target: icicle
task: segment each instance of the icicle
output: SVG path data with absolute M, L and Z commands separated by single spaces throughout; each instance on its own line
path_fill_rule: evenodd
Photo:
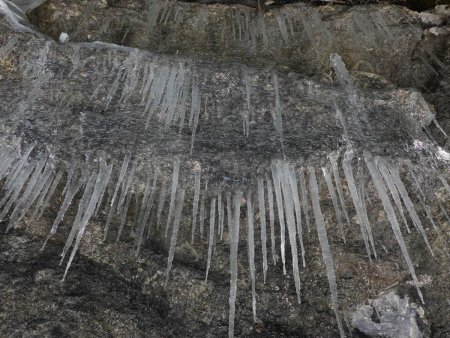
M 399 195 L 398 190 L 393 179 L 388 170 L 383 160 L 379 158 L 375 158 L 375 161 L 379 170 L 383 177 L 386 182 L 392 197 L 400 213 L 402 219 L 406 227 L 408 233 L 410 233 L 410 230 L 406 219 L 403 210 L 401 200 Z
M 209 181 L 205 180 L 205 188 L 202 194 L 202 196 L 200 206 L 200 237 L 203 238 L 204 227 L 205 211 L 205 201 L 207 190 L 208 182 Z
M 340 178 L 337 161 L 339 154 L 338 152 L 332 152 L 328 157 L 330 161 L 332 169 L 333 177 L 335 181 L 339 199 L 341 207 L 347 222 L 347 225 L 350 226 L 351 224 L 350 220 L 345 203 L 345 200 L 342 185 Z
M 331 293 L 331 298 L 333 310 L 334 310 L 341 337 L 345 337 L 345 335 L 339 315 L 338 294 L 334 265 L 329 245 L 327 233 L 324 219 L 320 205 L 319 193 L 315 171 L 314 167 L 308 167 L 309 177 L 309 184 L 312 203 L 313 211 L 317 229 L 320 246 L 328 280 Z
M 142 200 L 141 205 L 142 216 L 139 218 L 137 228 L 137 233 L 135 241 L 136 249 L 136 256 L 138 256 L 143 240 L 144 231 L 153 205 L 156 188 L 159 172 L 159 168 L 156 168 L 153 177 L 153 182 L 151 188 L 151 193 L 149 198 L 150 186 L 150 175 L 144 192 L 144 196 Z M 150 225 L 147 235 L 147 239 L 150 234 L 150 230 L 151 226 Z
M 235 311 L 235 307 L 237 292 L 238 263 L 238 251 L 239 239 L 240 217 L 240 208 L 242 196 L 242 191 L 237 190 L 235 194 L 233 203 L 234 205 L 234 220 L 231 228 L 230 229 L 230 285 L 229 310 L 229 316 L 228 335 L 230 338 L 234 337 L 234 327 Z
M 366 222 L 366 217 L 364 214 L 361 198 L 358 194 L 356 184 L 353 175 L 353 171 L 351 166 L 351 162 L 353 158 L 353 149 L 348 149 L 345 154 L 342 163 L 344 171 L 345 178 L 346 178 L 351 197 L 355 208 L 362 235 L 365 245 L 369 261 L 371 261 L 371 253 L 369 243 L 369 237 L 368 233 L 369 229 L 369 225 Z M 373 246 L 373 252 L 376 258 L 375 250 Z
M 218 193 L 218 227 L 219 229 L 218 234 L 221 240 L 223 239 L 224 221 L 224 204 L 222 198 L 222 193 L 220 190 Z
M 272 184 L 269 178 L 266 176 L 267 187 L 268 193 L 269 215 L 269 222 L 271 234 L 271 252 L 272 254 L 273 264 L 276 265 L 278 258 L 276 254 L 275 234 L 274 221 L 275 218 L 274 213 L 274 206 L 273 193 Z
M 268 267 L 267 258 L 267 247 L 266 220 L 265 205 L 264 186 L 264 182 L 262 178 L 258 178 L 258 205 L 259 213 L 261 228 L 261 241 L 263 264 L 263 278 L 265 284 Z
M 6 190 L 10 189 L 12 182 L 14 182 L 18 174 L 21 173 L 22 169 L 28 162 L 29 155 L 30 155 L 35 146 L 34 143 L 33 145 L 29 146 L 25 152 L 17 163 L 11 174 L 8 177 L 4 185 L 3 189 Z
M 129 206 L 131 202 L 132 196 L 134 195 L 134 191 L 132 190 L 129 192 L 128 192 L 124 206 L 121 211 L 120 216 L 120 224 L 118 234 L 116 240 L 117 243 L 120 239 L 121 235 L 123 231 L 124 226 L 126 222 L 126 217 L 128 213 Z
M 178 197 L 176 203 L 174 221 L 172 233 L 169 250 L 168 260 L 168 264 L 166 274 L 165 286 L 167 286 L 168 281 L 170 272 L 172 267 L 173 258 L 174 256 L 177 239 L 179 227 L 181 219 L 184 201 L 185 191 L 183 187 L 178 193 Z
M 450 217 L 447 212 L 444 206 L 440 200 L 441 199 L 437 198 L 438 203 L 442 213 L 443 213 L 446 219 L 449 226 L 450 226 Z
M 288 168 L 287 173 L 293 200 L 296 219 L 297 231 L 301 248 L 302 260 L 303 267 L 306 267 L 305 254 L 304 246 L 303 241 L 303 230 L 301 220 L 301 208 L 298 189 L 297 186 L 297 182 L 295 174 L 293 168 Z
M 450 186 L 442 175 L 439 175 L 439 179 L 440 179 L 442 183 L 449 193 L 450 193 Z
M 32 223 L 36 217 L 37 221 L 41 216 L 47 206 L 48 203 L 50 199 L 53 195 L 60 180 L 64 172 L 61 170 L 56 173 L 57 174 L 52 176 L 52 181 L 48 184 L 42 192 L 39 199 L 36 203 L 34 211 L 31 217 L 30 218 L 30 223 Z
M 92 196 L 96 179 L 96 175 L 94 172 L 89 178 L 82 196 L 81 200 L 78 205 L 78 210 L 70 232 L 62 252 L 60 264 L 62 263 L 68 251 L 72 245 L 74 239 L 80 228 L 79 228 L 81 220 L 82 220 L 87 209 Z
M 280 178 L 282 188 L 284 204 L 287 222 L 289 238 L 290 243 L 292 260 L 293 274 L 297 297 L 297 301 L 301 304 L 300 291 L 301 287 L 300 280 L 298 262 L 298 256 L 296 240 L 296 228 L 294 216 L 294 211 L 292 190 L 290 185 L 289 178 L 289 170 L 288 166 L 286 162 L 279 163 L 278 174 Z
M 7 233 L 13 226 L 15 226 L 17 218 L 19 217 L 19 213 L 23 211 L 25 212 L 29 209 L 25 209 L 25 206 L 33 193 L 37 185 L 39 185 L 39 178 L 43 175 L 42 171 L 47 161 L 47 157 L 43 157 L 36 165 L 34 171 L 31 177 L 28 182 L 27 186 L 21 196 L 15 204 L 15 207 L 10 216 L 9 223 L 6 229 Z M 8 207 L 4 210 L 9 209 Z
M 2 157 L 2 159 L 0 163 L 0 180 L 2 180 L 10 168 L 19 157 L 19 156 L 15 150 L 12 150 L 12 151 Z
M 134 178 L 134 174 L 136 169 L 137 161 L 134 161 L 129 173 L 127 175 L 127 179 L 123 187 L 117 206 L 117 213 L 120 217 L 123 213 L 123 209 L 126 197 L 128 196 L 131 185 Z M 121 232 L 121 229 L 118 231 Z
M 201 170 L 195 170 L 194 173 L 194 182 L 195 180 L 194 187 L 195 191 L 194 192 L 193 208 L 192 219 L 192 227 L 191 240 L 191 244 L 193 244 L 195 235 L 195 231 L 197 222 L 198 207 L 200 192 L 201 174 Z
M 205 281 L 207 282 L 209 270 L 210 269 L 212 252 L 213 248 L 215 231 L 215 224 L 216 204 L 216 199 L 215 197 L 211 200 L 210 219 L 209 238 L 208 251 L 207 264 Z
M 48 241 L 56 232 L 60 223 L 63 219 L 65 214 L 69 207 L 74 197 L 79 190 L 82 186 L 84 184 L 85 178 L 81 177 L 78 181 L 72 176 L 71 182 L 67 182 L 67 186 L 68 188 L 63 202 L 61 206 L 57 216 L 53 224 L 49 234 L 47 236 L 40 250 L 43 251 Z
M 280 239 L 281 243 L 280 245 L 281 251 L 281 255 L 283 270 L 283 275 L 287 274 L 286 273 L 285 262 L 285 221 L 283 207 L 283 201 L 281 191 L 280 173 L 276 165 L 277 164 L 272 164 L 272 174 L 277 205 L 279 219 L 280 227 Z
M 100 168 L 96 177 L 95 183 L 91 197 L 88 205 L 84 213 L 83 218 L 80 222 L 78 229 L 78 233 L 68 262 L 66 268 L 63 278 L 63 282 L 64 281 L 73 259 L 80 243 L 82 237 L 85 231 L 86 227 L 89 222 L 97 204 L 102 190 L 107 183 L 106 177 L 107 173 L 106 163 L 102 159 L 100 162 Z
M 165 237 L 167 237 L 169 225 L 171 223 L 173 215 L 177 188 L 178 184 L 178 180 L 180 165 L 180 160 L 176 159 L 174 163 L 172 179 L 171 194 L 168 216 L 165 231 Z
M 42 178 L 38 178 L 38 181 L 28 196 L 24 193 L 21 198 L 21 199 L 25 197 L 24 201 L 20 201 L 16 204 L 16 208 L 13 212 L 10 217 L 10 226 L 14 227 L 23 219 L 30 208 L 35 201 L 42 192 L 44 185 L 50 185 L 51 181 L 51 176 L 53 169 L 53 165 L 47 162 L 46 166 L 41 174 Z M 27 229 L 31 223 L 29 221 Z
M 289 46 L 289 37 L 287 28 L 285 20 L 284 15 L 285 14 L 280 11 L 276 11 L 278 12 L 275 12 L 275 17 L 277 21 L 281 36 L 284 41 L 286 46 Z
M 26 167 L 22 167 L 23 171 L 22 169 L 16 176 L 16 180 L 12 181 L 12 187 L 8 188 L 7 192 L 4 197 L 0 203 L 0 211 L 3 207 L 2 213 L 0 215 L 0 221 L 3 220 L 13 205 L 19 197 L 20 193 L 26 182 L 34 170 L 35 166 L 29 165 L 24 166 Z
M 335 192 L 331 176 L 326 166 L 325 166 L 323 167 L 322 168 L 323 174 L 329 191 L 331 196 L 332 201 L 335 211 L 338 223 L 338 225 L 339 231 L 344 242 L 345 243 L 347 242 L 346 241 L 343 228 L 341 211 L 339 207 L 336 192 Z
M 190 127 L 192 131 L 191 142 L 191 147 L 190 152 L 192 155 L 195 139 L 196 131 L 198 126 L 201 106 L 201 95 L 199 94 L 199 90 L 198 85 L 195 80 L 194 82 L 193 80 L 192 87 L 192 93 L 191 110 L 191 114 L 189 120 L 189 127 Z
M 255 324 L 257 320 L 256 311 L 256 300 L 255 277 L 255 255 L 254 232 L 254 216 L 252 203 L 251 198 L 251 194 L 249 191 L 247 194 L 247 234 L 248 252 L 249 268 L 252 286 L 252 302 L 253 320 Z
M 231 229 L 233 221 L 232 208 L 231 198 L 231 194 L 232 193 L 228 192 L 226 194 L 227 213 L 227 218 L 228 230 L 229 234 L 231 233 Z
M 378 194 L 382 202 L 385 211 L 388 218 L 397 241 L 398 242 L 411 274 L 419 296 L 423 304 L 424 304 L 423 296 L 419 287 L 419 282 L 415 273 L 414 267 L 410 257 L 408 253 L 404 239 L 401 233 L 400 227 L 397 221 L 393 207 L 391 203 L 385 186 L 382 178 L 375 165 L 373 158 L 369 153 L 365 153 L 366 164 L 368 168 Z
M 162 208 L 163 210 L 164 205 L 168 190 L 166 186 L 167 186 L 167 181 L 165 177 L 163 177 L 162 184 L 159 197 L 159 200 L 157 212 L 157 227 L 158 231 L 159 229 L 161 218 Z
M 108 166 L 105 176 L 106 184 L 104 184 L 103 188 L 100 193 L 99 199 L 95 210 L 93 216 L 94 217 L 96 216 L 101 206 L 104 196 L 105 192 L 109 182 L 113 168 L 113 164 L 112 163 Z
M 310 227 L 310 223 L 308 206 L 307 191 L 306 182 L 304 174 L 304 168 L 300 168 L 298 171 L 298 175 L 300 184 L 301 200 L 301 206 L 302 206 L 306 224 L 309 232 L 311 231 Z
M 152 210 L 155 199 L 156 191 L 156 186 L 158 181 L 158 177 L 161 173 L 159 168 L 157 167 L 155 170 L 151 193 L 146 207 L 146 212 L 145 212 L 143 220 L 142 219 L 143 224 L 143 228 L 145 231 L 145 227 L 150 216 L 151 210 Z M 152 228 L 152 224 L 150 221 L 149 226 L 147 232 L 147 240 L 150 236 L 150 233 Z
M 387 167 L 402 199 L 414 225 L 421 234 L 433 257 L 434 255 L 433 251 L 428 241 L 427 235 L 419 218 L 416 212 L 413 204 L 404 185 L 403 184 L 396 168 L 392 165 L 388 165 Z M 385 169 L 382 165 L 381 168 Z
M 115 211 L 116 205 L 116 200 L 118 192 L 121 186 L 123 190 L 123 180 L 127 170 L 131 156 L 132 155 L 128 154 L 125 157 L 121 167 L 116 185 L 112 198 L 110 202 L 110 207 L 107 219 L 106 225 L 105 225 L 103 241 L 105 241 L 106 240 L 110 224 Z

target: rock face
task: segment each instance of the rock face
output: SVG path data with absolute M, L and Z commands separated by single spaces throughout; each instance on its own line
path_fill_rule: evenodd
M 0 229 L 9 232 L 0 238 L 1 335 L 10 336 L 306 336 L 441 337 L 449 333 L 449 184 L 450 10 L 443 5 L 419 14 L 399 6 L 385 4 L 345 7 L 341 5 L 313 6 L 298 3 L 261 10 L 248 7 L 160 1 L 49 1 L 30 13 L 26 24 L 0 0 L 0 133 Z

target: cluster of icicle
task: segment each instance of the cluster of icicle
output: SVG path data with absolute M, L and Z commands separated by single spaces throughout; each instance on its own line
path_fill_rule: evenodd
M 139 191 L 136 173 L 137 162 L 127 155 L 119 165 L 98 159 L 93 167 L 74 166 L 66 172 L 56 167 L 52 158 L 36 149 L 32 144 L 21 151 L 17 148 L 1 149 L 0 178 L 3 188 L 0 203 L 0 220 L 7 220 L 7 231 L 18 226 L 22 220 L 27 220 L 27 227 L 40 218 L 61 184 L 63 202 L 41 249 L 56 232 L 72 202 L 77 199 L 77 212 L 61 256 L 61 263 L 71 249 L 63 279 L 66 275 L 88 224 L 103 206 L 106 217 L 103 240 L 107 239 L 113 221 L 118 219 L 117 241 L 125 226 L 134 227 L 135 241 L 133 250 L 137 256 L 145 240 L 161 228 L 166 237 L 170 234 L 170 240 L 166 278 L 168 283 L 180 226 L 184 224 L 191 226 L 191 243 L 198 235 L 203 236 L 205 228 L 205 219 L 209 219 L 209 240 L 206 273 L 206 281 L 210 269 L 214 244 L 218 239 L 222 240 L 227 224 L 230 244 L 230 262 L 229 337 L 233 336 L 237 289 L 239 236 L 241 232 L 241 205 L 245 198 L 247 213 L 246 222 L 249 270 L 251 279 L 253 316 L 256 322 L 256 296 L 255 229 L 260 229 L 262 260 L 262 270 L 265 282 L 269 264 L 269 246 L 273 265 L 278 263 L 276 241 L 278 237 L 283 274 L 286 274 L 286 229 L 291 254 L 292 270 L 298 302 L 301 303 L 301 284 L 298 266 L 306 267 L 303 233 L 305 228 L 310 229 L 309 206 L 311 204 L 319 241 L 331 292 L 331 303 L 335 312 L 341 337 L 344 333 L 338 310 L 338 295 L 335 271 L 324 218 L 320 205 L 318 181 L 322 175 L 335 209 L 338 230 L 344 242 L 344 223 L 351 225 L 340 174 L 339 163 L 347 183 L 349 193 L 354 206 L 369 260 L 377 256 L 373 233 L 366 210 L 366 184 L 360 174 L 355 181 L 352 166 L 354 152 L 350 147 L 340 156 L 339 152 L 330 153 L 328 164 L 320 168 L 309 166 L 295 168 L 289 162 L 282 160 L 272 162 L 271 175 L 258 178 L 256 186 L 245 190 L 223 191 L 208 187 L 208 179 L 202 179 L 200 167 L 194 169 L 194 187 L 193 196 L 186 197 L 186 179 L 180 179 L 181 160 L 175 160 L 171 174 L 165 175 L 155 166 L 148 177 L 143 191 Z M 422 296 L 412 262 L 407 250 L 400 226 L 402 221 L 407 232 L 411 232 L 404 214 L 406 210 L 415 228 L 422 236 L 432 255 L 433 254 L 425 230 L 396 167 L 390 160 L 373 156 L 367 152 L 363 154 L 367 170 L 386 213 L 388 219 L 422 301 Z M 428 219 L 432 219 L 423 196 L 419 192 L 418 197 L 427 212 Z M 137 206 L 134 213 L 128 211 L 132 198 Z M 255 209 L 259 214 L 259 226 L 255 226 Z M 446 189 L 450 188 L 444 177 L 439 176 Z M 181 222 L 184 212 L 184 216 L 191 218 L 190 222 Z M 163 220 L 163 210 L 167 210 L 167 217 Z M 134 220 L 129 219 L 128 214 L 134 214 Z M 401 215 L 401 222 L 397 220 L 396 214 Z M 192 206 L 186 206 L 187 201 L 192 201 Z M 434 229 L 439 232 L 439 228 L 433 223 Z M 166 181 L 171 176 L 172 182 Z M 443 212 L 448 215 L 441 204 Z

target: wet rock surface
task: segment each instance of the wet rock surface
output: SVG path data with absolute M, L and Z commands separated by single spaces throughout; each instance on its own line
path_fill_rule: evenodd
M 318 179 L 318 192 L 336 276 L 340 317 L 347 337 L 446 337 L 449 333 L 449 191 L 443 182 L 449 182 L 448 160 L 450 124 L 449 98 L 450 32 L 448 7 L 441 6 L 419 14 L 402 7 L 385 4 L 349 7 L 296 4 L 259 11 L 246 7 L 169 2 L 119 1 L 49 1 L 29 15 L 31 22 L 44 34 L 20 31 L 0 16 L 0 95 L 4 100 L 0 112 L 0 203 L 3 209 L 0 231 L 11 230 L 0 238 L 0 336 L 72 336 L 215 337 L 228 335 L 230 280 L 230 233 L 227 200 L 240 190 L 252 192 L 239 200 L 240 217 L 235 336 L 276 337 L 339 337 L 330 287 L 311 196 L 311 167 Z M 269 222 L 269 207 L 266 201 L 268 270 L 263 284 L 261 221 L 257 190 L 258 179 L 270 183 L 287 159 L 299 181 L 305 174 L 307 200 L 301 205 L 305 267 L 298 243 L 301 287 L 301 305 L 297 301 L 288 224 L 285 229 L 287 274 L 283 274 L 279 215 L 274 195 L 275 258 L 279 261 L 273 264 Z M 419 280 L 414 282 L 407 267 L 368 165 L 373 155 L 393 173 L 398 170 L 430 244 L 431 253 L 410 212 L 394 211 Z M 52 180 L 59 177 L 46 206 L 31 202 L 23 197 L 28 188 L 18 189 L 16 202 L 7 203 L 15 177 L 33 176 L 36 167 Z M 333 196 L 322 176 L 322 167 L 332 172 L 329 155 L 340 150 L 337 164 L 350 223 L 335 209 Z M 207 264 L 211 201 L 221 194 L 224 209 L 217 208 L 216 229 L 222 214 L 225 229 L 222 238 L 217 233 L 207 283 L 204 278 Z M 247 214 L 250 202 L 254 207 L 257 320 L 253 320 Z M 371 244 L 354 204 L 344 160 L 350 148 L 356 153 L 349 163 L 374 236 Z M 96 212 L 87 210 L 108 168 L 112 165 L 111 179 Z M 82 235 L 67 277 L 62 281 L 69 253 L 67 239 L 72 231 Z M 75 193 L 57 231 L 40 251 L 69 192 Z M 196 176 L 201 171 L 195 239 L 191 244 L 193 206 L 195 202 Z M 182 207 L 176 247 L 170 245 L 176 209 Z M 177 191 L 171 194 L 176 160 L 181 161 Z M 21 156 L 10 170 L 2 168 L 19 148 Z M 330 65 L 330 53 L 338 53 L 346 65 Z M 394 206 L 396 190 L 388 187 L 392 174 L 383 175 Z M 174 250 L 174 263 L 166 286 L 168 258 Z M 130 159 L 121 183 L 117 181 L 128 155 Z M 58 43 L 62 31 L 68 33 L 69 41 Z M 146 200 L 153 202 L 145 223 Z M 22 157 L 30 145 L 34 146 L 27 160 Z M 137 244 L 140 231 L 145 231 L 142 244 Z M 41 189 L 54 182 L 43 178 Z M 417 288 L 422 291 L 425 304 L 421 303 Z M 36 217 L 33 210 L 42 211 L 42 217 Z M 283 194 L 287 219 L 290 214 Z M 67 254 L 60 266 L 61 251 Z M 51 156 L 44 165 L 41 156 Z M 16 170 L 23 159 L 24 170 Z M 180 191 L 186 194 L 180 205 Z

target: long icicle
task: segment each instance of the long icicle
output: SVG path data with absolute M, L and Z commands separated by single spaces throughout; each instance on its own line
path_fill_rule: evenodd
M 336 184 L 336 187 L 341 207 L 347 222 L 347 226 L 351 226 L 351 222 L 348 213 L 346 206 L 345 201 L 342 185 L 339 173 L 337 161 L 339 154 L 338 152 L 333 152 L 327 157 L 329 158 L 332 169 L 333 177 Z
M 379 170 L 383 177 L 386 182 L 392 197 L 400 213 L 400 215 L 404 223 L 408 233 L 410 233 L 410 230 L 406 219 L 404 213 L 401 201 L 398 190 L 393 179 L 388 170 L 384 161 L 380 158 L 375 158 L 375 161 Z
M 178 234 L 179 227 L 181 219 L 184 202 L 185 191 L 182 187 L 178 193 L 176 204 L 175 216 L 170 243 L 168 259 L 168 264 L 166 274 L 165 286 L 167 286 L 173 261 Z
M 201 171 L 199 170 L 195 170 L 194 175 L 194 197 L 193 201 L 192 222 L 191 244 L 193 244 L 194 240 L 197 221 L 198 208 L 200 192 L 201 180 Z
M 230 230 L 230 286 L 229 309 L 229 317 L 228 334 L 229 338 L 234 338 L 234 333 L 235 307 L 237 292 L 238 262 L 238 249 L 239 239 L 240 217 L 240 208 L 242 196 L 242 191 L 237 190 L 235 194 L 233 203 L 234 205 L 234 218 L 232 226 Z
M 302 263 L 303 267 L 306 267 L 305 255 L 305 251 L 303 241 L 303 229 L 301 219 L 301 204 L 300 200 L 295 172 L 293 168 L 289 167 L 287 171 L 288 178 L 293 200 L 296 220 L 297 232 L 299 239 L 302 257 Z
M 300 292 L 301 288 L 299 272 L 298 261 L 298 256 L 296 238 L 296 227 L 295 223 L 294 214 L 293 198 L 292 189 L 289 182 L 289 170 L 288 166 L 286 162 L 281 162 L 278 169 L 281 183 L 286 216 L 288 228 L 288 232 L 291 250 L 293 274 L 297 297 L 297 300 L 299 304 L 301 303 Z
M 367 153 L 364 154 L 366 163 L 378 194 L 382 202 L 385 211 L 397 241 L 399 245 L 406 262 L 411 274 L 419 296 L 421 300 L 422 304 L 424 304 L 423 296 L 419 286 L 419 282 L 415 273 L 415 269 L 410 257 L 403 237 L 397 220 L 395 215 L 395 211 L 393 207 L 389 198 L 388 193 L 384 184 L 382 177 L 376 167 L 375 162 L 371 154 Z
M 251 281 L 252 295 L 252 304 L 253 320 L 256 324 L 257 319 L 256 312 L 256 300 L 255 277 L 255 254 L 254 231 L 254 218 L 253 207 L 251 199 L 251 193 L 249 190 L 247 193 L 247 234 L 248 254 L 249 268 Z
M 278 258 L 276 254 L 275 232 L 274 225 L 274 206 L 273 193 L 272 184 L 269 178 L 266 175 L 267 191 L 268 195 L 269 215 L 269 220 L 271 236 L 271 250 L 273 262 L 274 266 L 275 265 L 277 264 Z
M 266 220 L 265 205 L 264 182 L 262 178 L 258 178 L 258 206 L 261 228 L 261 243 L 263 263 L 263 280 L 265 285 L 268 267 L 267 258 L 267 247 Z
M 331 294 L 332 307 L 333 307 L 338 325 L 341 338 L 346 336 L 345 335 L 339 314 L 338 296 L 336 278 L 333 260 L 331 253 L 324 219 L 320 205 L 319 193 L 315 171 L 314 167 L 308 167 L 309 177 L 309 184 L 314 216 L 316 224 L 320 246 L 322 252 L 322 256 L 325 266 Z
M 327 185 L 328 190 L 330 194 L 335 211 L 336 217 L 337 218 L 339 231 L 344 242 L 345 245 L 346 241 L 343 228 L 342 217 L 341 211 L 339 207 L 337 197 L 333 184 L 330 172 L 326 166 L 325 166 L 321 168 Z
M 214 242 L 215 231 L 215 227 L 216 205 L 216 198 L 214 197 L 211 201 L 210 217 L 209 238 L 208 250 L 207 263 L 205 282 L 207 282 L 208 278 L 209 271 L 211 264 L 211 260 Z
M 345 154 L 342 162 L 344 173 L 353 203 L 354 204 L 359 224 L 369 260 L 370 261 L 372 260 L 370 247 L 369 242 L 369 237 L 367 231 L 368 225 L 366 225 L 366 219 L 363 214 L 363 208 L 361 200 L 358 194 L 356 184 L 353 175 L 353 171 L 351 166 L 351 162 L 353 158 L 353 149 L 348 149 Z
M 309 232 L 311 231 L 310 224 L 309 214 L 308 205 L 307 193 L 306 180 L 304 174 L 304 170 L 305 169 L 301 168 L 298 171 L 298 175 L 300 184 L 301 200 L 301 205 L 303 209 L 303 212 L 308 231 Z
M 281 255 L 283 270 L 283 275 L 287 274 L 286 273 L 285 260 L 285 220 L 283 206 L 283 201 L 281 191 L 280 173 L 279 172 L 276 165 L 273 162 L 272 167 L 272 175 L 274 184 L 276 200 L 280 226 L 280 236 L 281 242 L 280 246 L 281 250 Z
M 63 278 L 63 282 L 64 281 L 72 261 L 79 246 L 82 237 L 94 211 L 100 197 L 101 191 L 107 183 L 106 174 L 108 169 L 106 167 L 106 163 L 102 160 L 100 160 L 100 168 L 96 177 L 95 183 L 91 197 L 82 219 L 78 227 L 78 232 L 77 237 L 67 264 Z
M 165 231 L 165 237 L 167 237 L 168 233 L 169 224 L 171 223 L 173 215 L 177 188 L 178 184 L 178 180 L 180 165 L 180 160 L 176 159 L 174 163 L 173 169 L 172 182 L 171 191 L 171 195 L 169 209 Z
M 430 244 L 429 244 L 427 236 L 419 217 L 416 212 L 413 204 L 399 175 L 397 169 L 392 165 L 388 165 L 389 173 L 390 173 L 403 201 L 410 216 L 416 228 L 421 234 L 433 257 L 434 254 Z

